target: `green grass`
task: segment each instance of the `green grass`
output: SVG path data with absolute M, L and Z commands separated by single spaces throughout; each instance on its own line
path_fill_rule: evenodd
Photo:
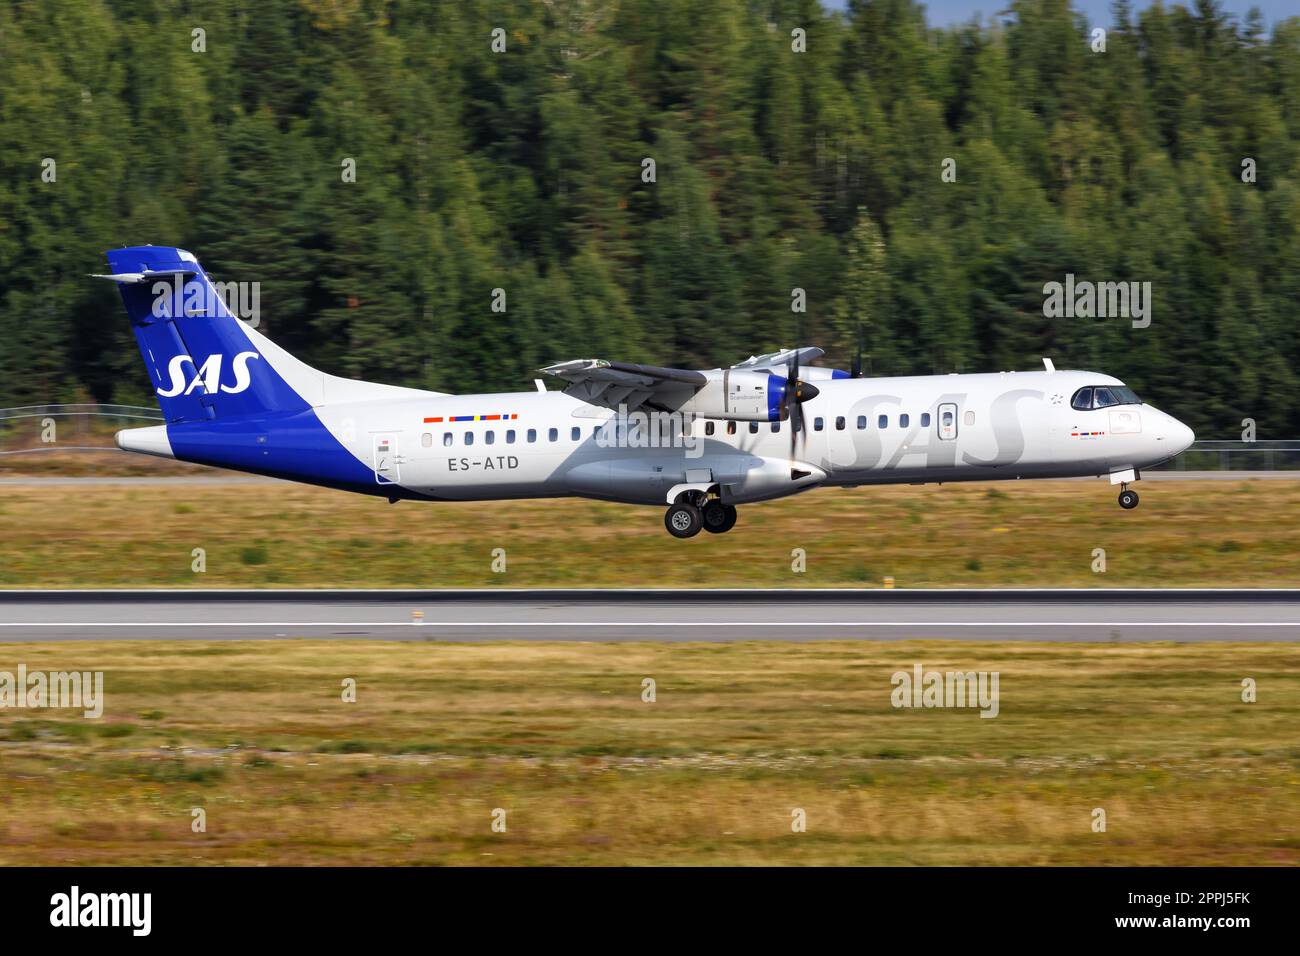
M 515 587 L 572 586 L 879 587 L 888 576 L 900 587 L 981 586 L 1295 586 L 1300 584 L 1300 481 L 1155 481 L 1144 486 L 1141 507 L 1129 513 L 1116 506 L 1113 489 L 1101 481 L 893 487 L 817 491 L 786 500 L 743 507 L 733 532 L 679 541 L 664 533 L 660 509 L 571 500 L 447 504 L 399 503 L 286 483 L 121 487 L 7 486 L 0 521 L 0 587 L 204 586 Z M 806 573 L 791 571 L 794 548 L 806 551 Z M 1106 573 L 1092 573 L 1095 548 L 1106 550 Z M 493 573 L 493 551 L 505 549 L 507 571 Z M 206 573 L 192 572 L 196 547 L 205 551 Z
M 964 642 L 687 644 L 272 642 L 175 645 L 125 641 L 0 646 L 0 668 L 104 670 L 105 714 L 96 722 L 65 712 L 0 710 L 0 754 L 7 784 L 0 792 L 0 865 L 313 863 L 482 864 L 1300 864 L 1300 649 L 1285 644 L 1087 645 Z M 929 669 L 998 670 L 1001 714 L 984 720 L 973 710 L 897 710 L 890 705 L 891 675 L 916 663 Z M 1244 676 L 1258 681 L 1258 703 L 1239 698 Z M 357 680 L 357 703 L 341 701 L 342 680 Z M 489 829 L 495 808 L 507 810 L 507 833 Z M 794 808 L 807 812 L 807 833 L 790 831 Z M 207 832 L 190 830 L 195 807 L 206 810 Z M 1107 832 L 1092 832 L 1093 809 L 1106 810 Z M 656 702 L 640 699 L 644 677 L 656 680 Z

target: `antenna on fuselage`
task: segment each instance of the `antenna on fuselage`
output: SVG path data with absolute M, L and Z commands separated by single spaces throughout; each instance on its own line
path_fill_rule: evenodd
M 851 367 L 850 378 L 859 378 L 863 376 L 862 359 L 862 330 L 861 315 L 860 311 L 855 310 L 856 315 L 855 332 L 855 355 Z

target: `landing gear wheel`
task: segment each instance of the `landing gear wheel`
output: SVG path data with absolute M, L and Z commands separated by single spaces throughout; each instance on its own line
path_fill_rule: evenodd
M 702 512 L 704 530 L 712 533 L 719 534 L 729 531 L 735 525 L 737 518 L 737 509 L 731 505 L 726 505 L 719 501 L 714 500 L 706 504 Z
M 703 520 L 700 509 L 688 503 L 678 503 L 669 506 L 665 515 L 665 525 L 670 534 L 678 538 L 688 538 L 698 534 L 703 524 Z
M 1120 506 L 1127 510 L 1136 508 L 1139 502 L 1139 495 L 1134 491 L 1126 489 L 1119 494 L 1118 499 Z

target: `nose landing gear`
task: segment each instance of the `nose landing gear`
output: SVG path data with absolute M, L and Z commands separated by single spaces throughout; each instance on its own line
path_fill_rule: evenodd
M 1129 468 L 1110 472 L 1110 482 L 1112 486 L 1118 484 L 1121 489 L 1118 498 L 1118 502 L 1122 509 L 1129 510 L 1137 507 L 1140 498 L 1136 492 L 1129 489 L 1129 484 L 1141 478 L 1140 472 L 1135 468 Z

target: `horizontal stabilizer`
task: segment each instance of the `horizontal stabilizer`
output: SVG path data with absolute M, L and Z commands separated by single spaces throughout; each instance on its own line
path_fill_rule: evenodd
M 190 276 L 198 275 L 197 270 L 180 268 L 172 270 L 148 270 L 140 272 L 135 272 L 112 274 L 89 274 L 90 277 L 103 279 L 125 284 L 136 284 L 145 282 L 155 278 L 163 277 L 170 278 L 177 275 Z

